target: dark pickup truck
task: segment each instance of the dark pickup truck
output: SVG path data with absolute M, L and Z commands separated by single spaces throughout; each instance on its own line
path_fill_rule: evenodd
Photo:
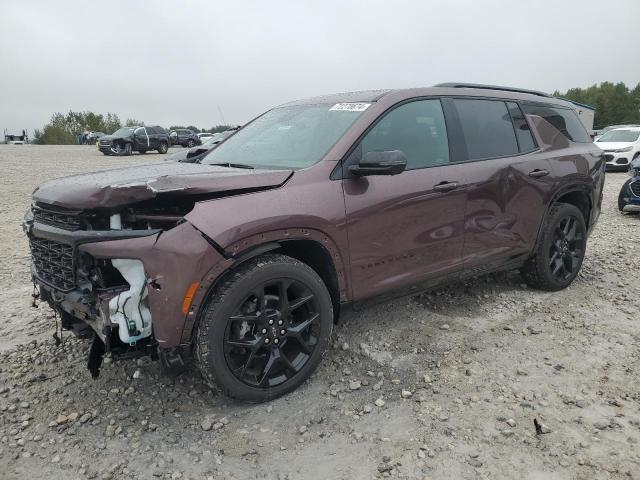
M 161 126 L 136 126 L 132 127 L 123 127 L 112 134 L 103 136 L 98 141 L 98 149 L 105 155 L 130 155 L 135 151 L 143 154 L 151 150 L 156 150 L 162 154 L 167 153 L 169 146 L 169 138 L 167 133 Z
M 553 291 L 569 287 L 580 271 L 589 233 L 599 217 L 605 173 L 603 152 L 592 142 L 570 102 L 537 92 L 479 85 L 447 84 L 428 88 L 370 91 L 332 95 L 293 102 L 265 112 L 194 163 L 168 162 L 50 180 L 35 190 L 23 224 L 31 246 L 33 279 L 44 301 L 61 314 L 63 328 L 94 337 L 88 367 L 97 376 L 104 352 L 127 358 L 143 354 L 158 358 L 166 368 L 181 368 L 191 356 L 207 381 L 240 400 L 265 401 L 294 390 L 312 374 L 326 352 L 334 324 L 348 305 L 422 291 L 441 284 L 500 270 L 519 269 L 525 282 L 534 288 Z

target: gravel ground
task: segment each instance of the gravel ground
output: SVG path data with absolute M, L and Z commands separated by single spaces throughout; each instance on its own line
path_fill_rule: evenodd
M 250 405 L 235 402 L 208 390 L 196 373 L 161 378 L 157 365 L 146 360 L 108 363 L 94 382 L 85 368 L 88 345 L 67 335 L 59 347 L 52 342 L 53 316 L 48 307 L 31 308 L 27 244 L 19 225 L 34 186 L 51 177 L 161 159 L 160 155 L 106 158 L 90 147 L 0 146 L 0 163 L 6 170 L 2 178 L 0 240 L 6 252 L 0 259 L 0 304 L 4 320 L 0 325 L 0 478 L 105 479 L 163 478 L 368 479 L 391 477 L 414 479 L 465 479 L 488 478 L 553 479 L 640 478 L 640 327 L 637 320 L 640 280 L 634 273 L 640 261 L 632 242 L 639 230 L 640 218 L 619 214 L 615 201 L 626 174 L 608 174 L 605 188 L 603 212 L 591 238 L 582 272 L 571 287 L 555 294 L 528 290 L 516 273 L 494 274 L 411 298 L 401 299 L 349 314 L 334 331 L 333 345 L 315 376 L 296 392 L 268 404 Z M 541 423 L 542 433 L 537 436 L 534 421 Z

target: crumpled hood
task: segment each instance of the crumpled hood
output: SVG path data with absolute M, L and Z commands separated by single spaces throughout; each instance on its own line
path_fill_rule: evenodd
M 66 208 L 81 209 L 112 208 L 151 199 L 161 195 L 189 195 L 227 193 L 241 190 L 274 188 L 283 184 L 292 174 L 292 170 L 254 170 L 199 164 L 166 162 L 158 164 L 150 164 L 77 175 L 52 180 L 43 184 L 33 192 L 33 201 Z

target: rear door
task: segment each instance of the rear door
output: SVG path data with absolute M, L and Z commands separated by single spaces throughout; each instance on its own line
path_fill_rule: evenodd
M 440 100 L 431 98 L 414 100 L 394 107 L 380 118 L 357 144 L 343 166 L 343 181 L 351 262 L 353 297 L 357 300 L 422 282 L 434 282 L 447 278 L 457 278 L 461 273 L 466 192 L 463 165 L 451 165 L 446 125 Z M 400 174 L 392 176 L 349 177 L 348 166 L 357 163 L 368 151 L 385 151 L 401 150 L 407 158 L 407 170 Z
M 148 130 L 149 136 L 150 148 L 156 150 L 159 146 L 160 140 L 159 127 L 147 127 L 147 132 Z
M 452 114 L 454 127 L 460 134 L 462 147 L 458 152 L 458 161 L 464 162 L 468 188 L 465 225 L 465 238 L 463 256 L 465 269 L 475 274 L 495 267 L 528 252 L 532 249 L 554 185 L 554 181 L 549 160 L 544 154 L 540 154 L 526 119 L 517 103 L 498 99 L 466 98 L 447 99 L 447 105 Z

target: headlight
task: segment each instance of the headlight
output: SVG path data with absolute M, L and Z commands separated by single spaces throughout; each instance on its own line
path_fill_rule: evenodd
M 630 146 L 625 148 L 615 150 L 616 153 L 620 153 L 627 152 L 631 151 L 633 148 L 634 147 Z

